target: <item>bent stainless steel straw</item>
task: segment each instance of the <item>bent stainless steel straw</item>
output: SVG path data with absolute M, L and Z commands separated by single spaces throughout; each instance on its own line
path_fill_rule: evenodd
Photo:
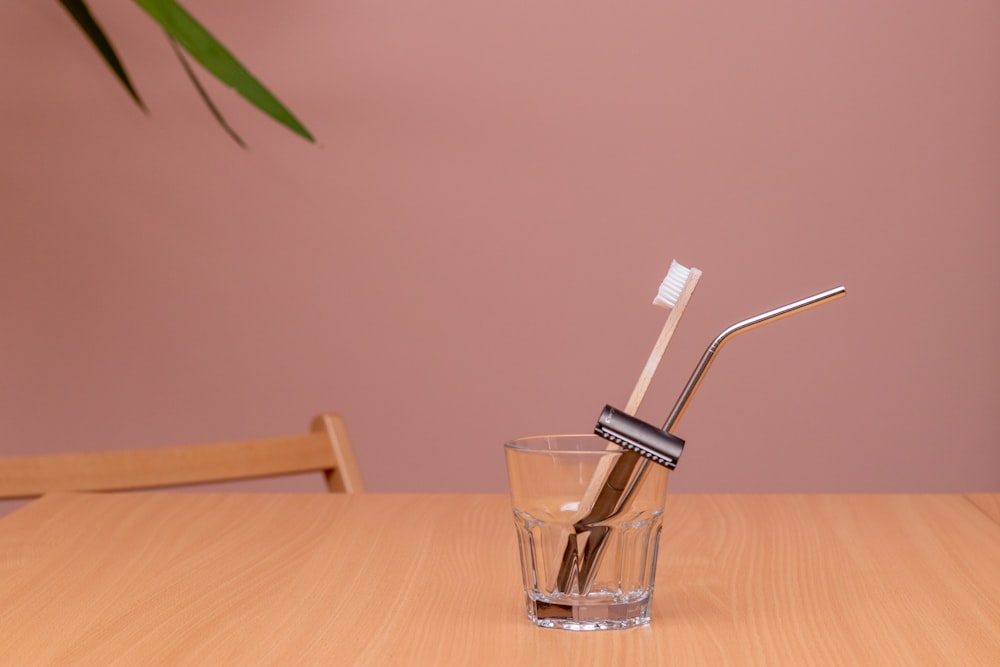
M 606 406 L 595 428 L 596 433 L 627 448 L 606 478 L 606 482 L 588 515 L 576 524 L 577 533 L 590 531 L 584 554 L 564 554 L 577 560 L 579 590 L 585 594 L 590 590 L 609 531 L 609 527 L 597 525 L 615 516 L 626 508 L 632 495 L 638 487 L 647 466 L 651 460 L 671 468 L 675 466 L 684 442 L 670 433 L 683 414 L 723 344 L 736 335 L 842 297 L 847 293 L 845 287 L 841 286 L 754 316 L 732 325 L 720 333 L 707 349 L 693 372 L 661 430 L 625 413 Z M 559 584 L 563 591 L 569 583 L 568 573 L 572 570 L 572 565 L 564 561 Z
M 664 425 L 662 430 L 670 432 L 684 412 L 722 345 L 735 335 L 761 326 L 809 309 L 844 296 L 847 292 L 844 286 L 835 288 L 747 319 L 730 326 L 719 335 L 708 348 L 696 367 Z

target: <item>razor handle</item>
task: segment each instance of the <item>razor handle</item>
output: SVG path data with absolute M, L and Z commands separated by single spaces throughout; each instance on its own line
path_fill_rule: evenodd
M 644 468 L 637 466 L 643 457 L 671 469 L 675 468 L 684 446 L 683 440 L 607 404 L 602 412 L 595 428 L 595 433 L 625 448 L 607 476 L 590 512 L 576 524 L 578 529 L 585 529 L 616 514 L 637 484 Z
M 578 567 L 579 586 L 582 592 L 589 589 L 611 528 L 598 524 L 613 517 L 626 505 L 642 479 L 646 464 L 651 460 L 673 470 L 684 447 L 683 440 L 608 405 L 604 408 L 595 428 L 595 433 L 623 447 L 623 451 L 604 480 L 601 488 L 588 514 L 574 525 L 576 533 L 569 536 L 557 580 L 557 590 L 568 591 L 574 567 Z M 590 534 L 581 553 L 578 536 L 585 532 Z

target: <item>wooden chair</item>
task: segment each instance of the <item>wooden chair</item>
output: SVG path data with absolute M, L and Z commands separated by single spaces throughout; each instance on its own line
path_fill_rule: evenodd
M 361 493 L 364 489 L 343 420 L 338 415 L 322 414 L 313 419 L 310 434 L 254 440 L 174 447 L 0 458 L 0 499 L 32 497 L 55 491 L 106 491 L 143 489 L 313 472 L 323 472 L 330 492 Z

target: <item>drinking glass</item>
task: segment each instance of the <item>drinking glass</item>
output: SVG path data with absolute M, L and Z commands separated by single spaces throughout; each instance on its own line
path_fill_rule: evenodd
M 547 435 L 513 439 L 504 445 L 515 528 L 517 533 L 524 591 L 528 618 L 539 626 L 575 630 L 621 629 L 646 624 L 650 621 L 657 558 L 669 470 L 662 465 L 651 464 L 596 435 Z M 609 472 L 622 457 L 633 457 L 624 463 L 636 463 L 631 482 L 634 487 L 614 514 L 597 522 L 587 518 Z

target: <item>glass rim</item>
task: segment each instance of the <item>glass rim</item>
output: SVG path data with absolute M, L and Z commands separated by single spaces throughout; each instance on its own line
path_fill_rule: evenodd
M 531 453 L 549 453 L 598 454 L 602 455 L 619 453 L 625 450 L 613 442 L 593 433 L 563 433 L 561 434 L 547 434 L 516 437 L 504 443 L 504 450 Z M 557 449 L 538 447 L 536 443 L 551 441 L 555 439 L 572 440 L 585 440 L 591 442 L 604 442 L 608 447 L 604 449 Z

